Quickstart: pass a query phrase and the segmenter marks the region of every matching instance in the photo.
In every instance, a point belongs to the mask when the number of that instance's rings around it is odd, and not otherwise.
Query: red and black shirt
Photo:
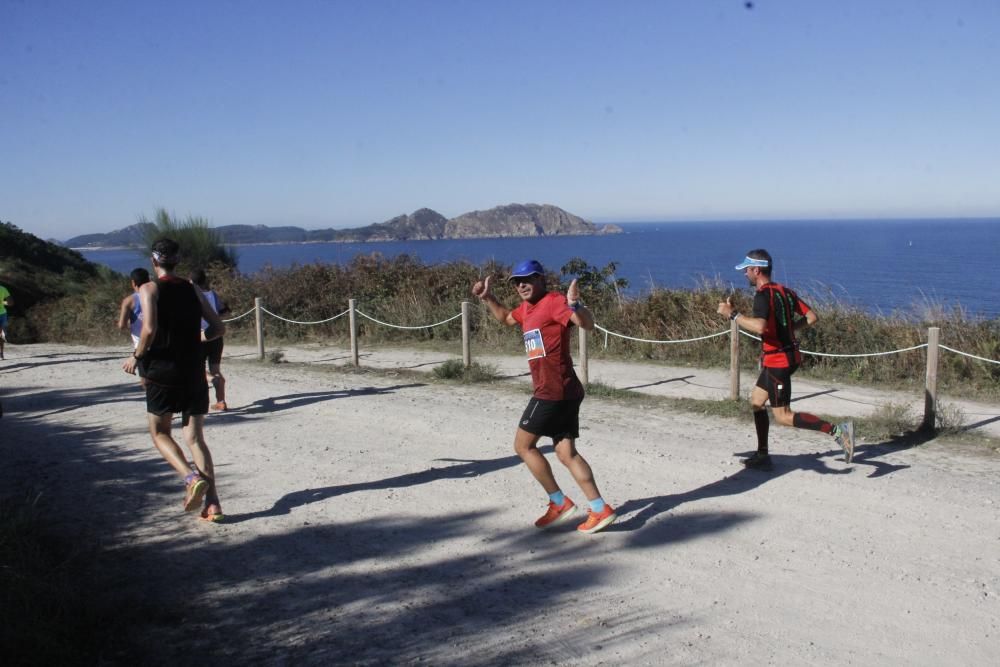
[[[805,316],[811,309],[794,291],[777,283],[771,282],[759,287],[755,295],[752,316],[767,321],[762,336],[762,366],[772,368],[787,368],[801,364],[801,355],[795,335],[794,323],[797,318]]]

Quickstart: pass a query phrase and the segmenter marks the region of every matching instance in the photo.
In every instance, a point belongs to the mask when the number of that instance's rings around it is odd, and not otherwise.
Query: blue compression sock
[[[602,512],[605,506],[605,503],[602,497],[597,498],[589,501],[590,507],[593,512],[597,513]]]
[[[556,490],[558,491],[548,494],[550,499],[554,504],[558,506],[562,506],[565,501],[565,494],[560,490]]]

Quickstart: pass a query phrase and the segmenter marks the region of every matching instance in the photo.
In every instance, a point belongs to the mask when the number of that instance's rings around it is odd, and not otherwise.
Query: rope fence
[[[1000,365],[1000,361],[990,359],[968,353],[953,349],[944,345],[940,345],[940,348],[945,350],[959,355],[965,357],[989,363],[994,364]]]
[[[265,313],[277,319],[287,323],[303,325],[315,325],[333,321],[344,315],[349,313],[348,309],[339,314],[323,320],[311,321],[298,321],[285,318],[269,311],[262,307],[261,310]]]
[[[890,355],[926,348],[928,344],[924,343],[910,347],[889,351],[868,353],[846,354],[841,354],[823,353],[801,349],[799,351],[803,354],[811,356],[837,358],[858,358],[884,356]],[[760,337],[754,335],[744,331],[740,331],[741,334],[757,341],[761,341]]]
[[[411,326],[395,325],[378,320],[359,310],[356,313],[369,320],[378,324],[392,328],[404,330],[414,330],[434,328],[450,322],[461,317],[463,315],[460,313],[452,317],[437,323],[428,325]]]
[[[256,312],[256,306],[250,309],[241,315],[231,318],[221,320],[225,323],[234,322],[239,320],[251,314],[252,313]]]
[[[637,342],[657,344],[672,344],[696,342],[726,335],[730,332],[724,331],[717,333],[695,338],[671,340],[658,340],[642,339],[628,336],[608,330],[595,323],[595,329],[602,331],[605,335],[604,347],[607,348],[609,336],[613,336],[627,340]]]
[[[470,302],[462,300],[460,313],[439,322],[423,325],[400,325],[381,321],[357,309],[355,300],[350,298],[348,309],[332,317],[314,321],[299,321],[281,316],[266,309],[258,296],[252,309],[236,317],[222,320],[227,323],[237,321],[256,312],[258,358],[264,360],[264,332],[262,315],[266,314],[285,323],[300,325],[315,325],[331,322],[348,314],[353,365],[360,366],[357,319],[360,316],[378,325],[401,330],[418,330],[439,327],[461,319],[464,367],[471,367],[471,335]],[[982,362],[1000,365],[1000,360],[991,359],[954,349],[940,344],[940,327],[929,327],[927,342],[901,349],[864,353],[828,353],[806,350],[799,350],[804,355],[829,358],[862,358],[881,357],[926,349],[925,410],[921,430],[934,430],[937,407],[937,378],[939,354],[942,350]],[[734,320],[728,330],[693,338],[665,340],[643,339],[612,331],[595,323],[594,329],[604,334],[604,349],[608,347],[609,337],[647,344],[671,344],[694,343],[730,335],[730,399],[739,400],[740,387],[739,344],[740,334],[759,342],[761,338],[740,329]],[[589,381],[588,331],[579,330],[580,359],[578,365],[581,381],[586,385]]]

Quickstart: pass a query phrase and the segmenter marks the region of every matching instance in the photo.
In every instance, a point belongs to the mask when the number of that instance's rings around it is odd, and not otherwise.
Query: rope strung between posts
[[[261,310],[265,313],[282,321],[294,324],[311,325],[326,323],[337,319],[348,313],[349,309],[344,311],[341,313],[332,317],[323,320],[313,321],[297,321],[285,318],[271,312],[262,306],[261,305]]]
[[[233,318],[221,320],[225,323],[237,321],[256,311],[256,305],[241,315]]]
[[[963,356],[994,364],[1000,364],[1000,361],[998,361],[982,357],[959,351],[943,345],[939,345],[940,348]]]
[[[607,348],[609,336],[640,343],[665,344],[691,343],[727,335],[729,330],[688,339],[658,340],[633,337],[611,331],[595,323],[595,329],[604,333],[604,347]],[[801,349],[800,352],[805,355],[834,358],[862,358],[884,356],[917,350],[928,347],[927,342],[913,346],[889,351],[868,353],[846,354],[823,353]],[[427,329],[443,325],[461,317],[461,313],[434,324],[415,326],[396,325],[378,320],[357,309],[356,313],[377,324],[403,330]],[[349,309],[329,318],[316,321],[298,321],[285,318],[269,311],[261,305],[262,312],[282,321],[293,324],[314,325],[333,321],[349,313]],[[1000,365],[1000,361],[979,356],[957,350],[944,345],[938,345],[942,349],[969,358],[989,363]],[[256,306],[236,317],[222,320],[224,322],[235,322],[256,311]],[[741,334],[757,341],[761,338],[740,329]]]
[[[366,314],[359,310],[356,310],[357,313],[375,323],[393,328],[399,329],[412,330],[430,328],[436,327],[445,324],[461,317],[461,313],[435,324],[416,326],[409,326],[395,325],[378,320]]]
[[[890,351],[869,353],[847,354],[842,354],[822,353],[800,349],[801,353],[813,356],[828,357],[853,358],[884,356],[926,348],[928,344],[925,343],[914,346]],[[741,330],[740,333],[757,341],[761,341],[761,338]]]
[[[709,339],[720,336],[727,335],[729,331],[724,331],[717,333],[695,338],[674,340],[657,340],[643,339],[631,337],[618,333],[610,331],[599,325],[595,324],[595,328],[605,333],[605,347],[607,347],[607,339],[609,335],[637,342],[661,344],[668,344],[694,342]]]

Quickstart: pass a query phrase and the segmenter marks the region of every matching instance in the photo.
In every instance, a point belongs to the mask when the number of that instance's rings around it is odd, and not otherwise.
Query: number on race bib
[[[524,332],[523,337],[526,354],[529,360],[540,358],[546,356],[543,340],[539,329],[535,329],[530,331]]]

